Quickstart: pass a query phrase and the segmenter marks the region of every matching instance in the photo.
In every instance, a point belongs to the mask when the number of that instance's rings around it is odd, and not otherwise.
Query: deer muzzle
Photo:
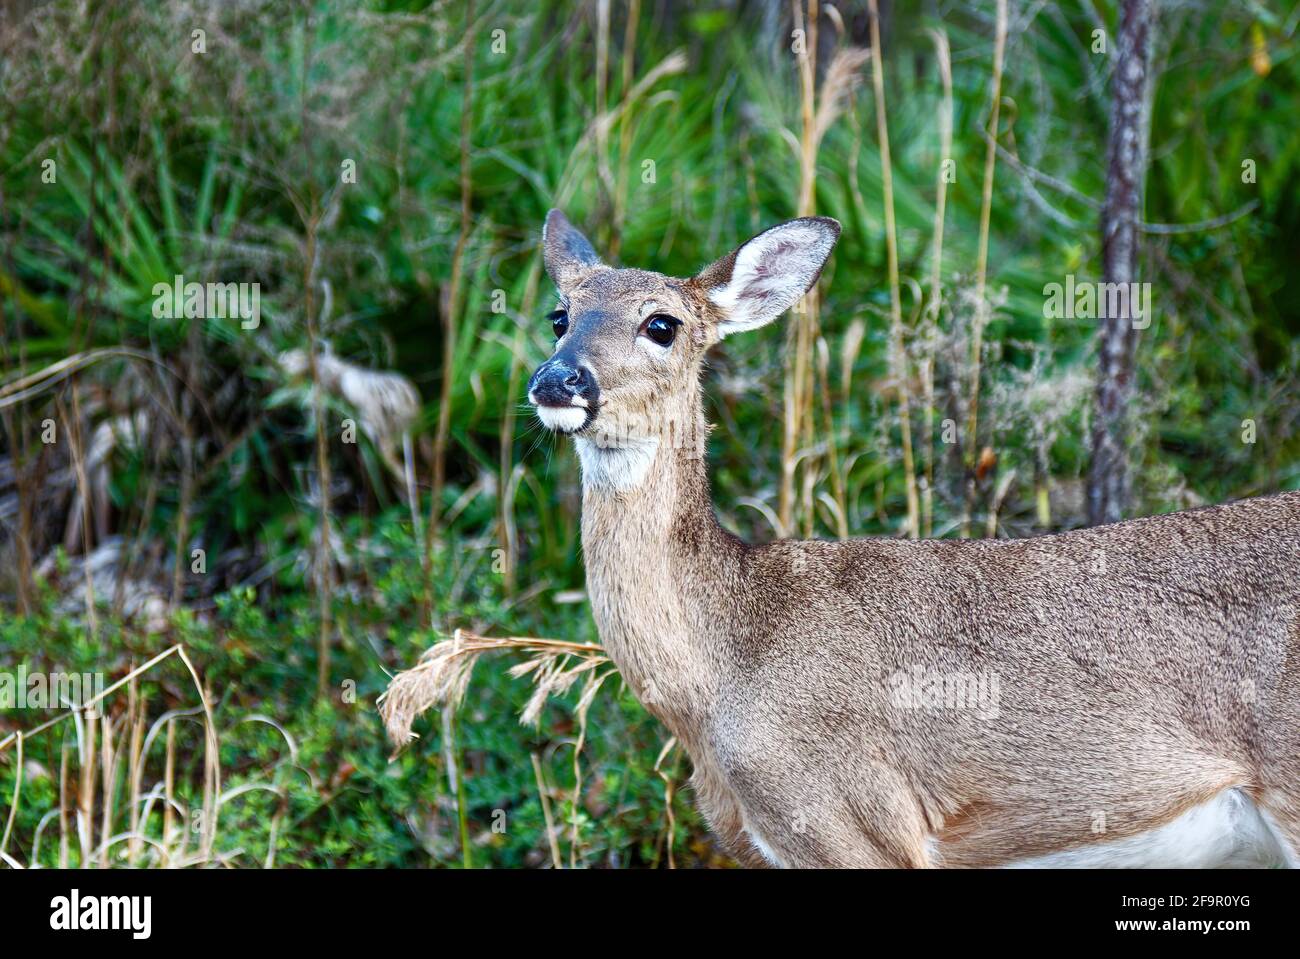
[[[586,427],[595,419],[599,396],[599,389],[589,368],[582,363],[557,355],[540,366],[529,381],[528,399],[535,406],[539,418],[549,429],[570,434]]]

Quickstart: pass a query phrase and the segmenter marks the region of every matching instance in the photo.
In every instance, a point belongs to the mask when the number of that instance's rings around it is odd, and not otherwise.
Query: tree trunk
[[[1106,197],[1101,219],[1104,282],[1111,285],[1136,283],[1138,246],[1147,148],[1147,98],[1152,12],[1150,0],[1123,0],[1120,12],[1117,61],[1112,81],[1112,111],[1109,135]],[[1133,324],[1133,297],[1120,297],[1121,310],[1102,310],[1088,492],[1089,523],[1096,524],[1120,520],[1129,504],[1131,482],[1129,472],[1130,414],[1135,384],[1135,354],[1137,333]],[[1108,298],[1099,294],[1097,303],[1104,306]]]

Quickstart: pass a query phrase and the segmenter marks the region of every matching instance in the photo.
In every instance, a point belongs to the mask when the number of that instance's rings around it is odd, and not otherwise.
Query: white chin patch
[[[537,416],[545,426],[552,430],[564,432],[572,432],[581,428],[587,420],[587,409],[575,407],[567,408],[541,405],[536,407]]]
[[[627,439],[622,446],[601,446],[596,442],[581,435],[574,438],[582,468],[583,487],[592,487],[611,492],[622,492],[638,487],[644,480],[655,457],[659,444],[658,438]]]

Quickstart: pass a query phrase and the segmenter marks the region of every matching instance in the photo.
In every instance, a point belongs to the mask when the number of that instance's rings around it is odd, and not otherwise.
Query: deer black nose
[[[575,394],[582,395],[585,391],[589,382],[589,374],[585,367],[579,366],[576,370],[572,371],[564,380],[564,385],[572,389]]]
[[[539,405],[571,406],[575,397],[590,400],[594,387],[594,380],[589,369],[581,364],[573,365],[559,358],[553,358],[537,369],[529,383],[529,399]]]

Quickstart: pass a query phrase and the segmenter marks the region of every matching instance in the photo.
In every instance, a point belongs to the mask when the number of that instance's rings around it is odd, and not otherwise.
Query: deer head
[[[796,303],[816,281],[838,237],[839,223],[826,217],[802,217],[768,229],[690,279],[678,279],[647,270],[614,268],[601,262],[590,243],[558,209],[550,211],[543,232],[544,264],[558,291],[558,304],[548,318],[556,338],[553,355],[535,371],[528,385],[528,397],[545,427],[577,437],[586,480],[622,485],[636,481],[638,463],[645,463],[664,438],[703,437],[697,423],[698,388],[703,358],[708,348],[725,336],[766,325]]]

